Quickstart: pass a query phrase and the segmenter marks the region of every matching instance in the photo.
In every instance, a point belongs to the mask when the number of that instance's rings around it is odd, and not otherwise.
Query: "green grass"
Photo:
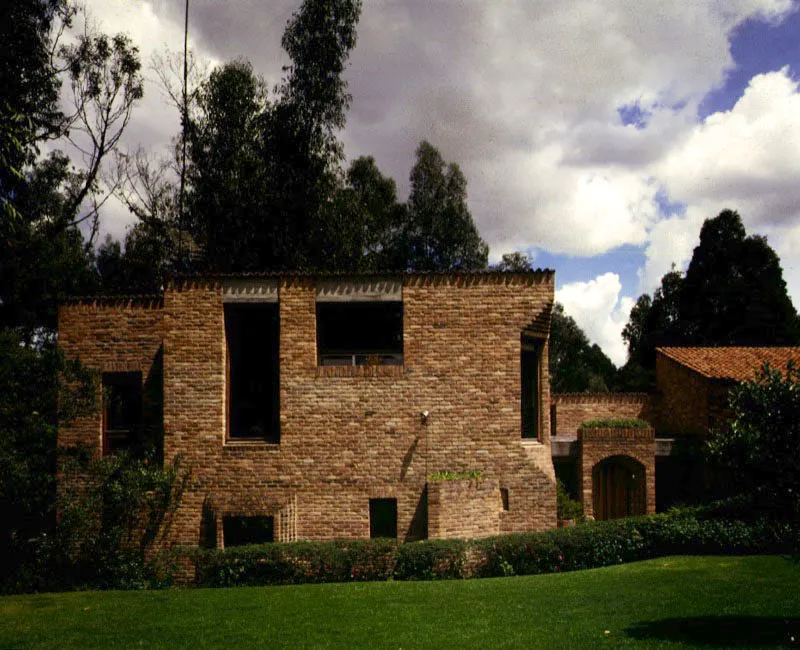
[[[140,592],[86,592],[0,597],[0,648],[122,648],[289,647],[454,648],[539,647],[543,648],[644,647],[727,647],[744,642],[750,647],[789,643],[789,635],[800,633],[800,561],[780,557],[673,557],[574,573],[466,581],[362,583],[255,588],[175,590]]]

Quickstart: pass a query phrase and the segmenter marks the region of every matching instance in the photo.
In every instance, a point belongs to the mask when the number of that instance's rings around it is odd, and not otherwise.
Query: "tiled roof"
[[[678,363],[691,369],[708,378],[741,381],[754,378],[758,370],[766,363],[775,368],[784,371],[788,361],[792,360],[800,367],[800,347],[657,347],[658,352]]]

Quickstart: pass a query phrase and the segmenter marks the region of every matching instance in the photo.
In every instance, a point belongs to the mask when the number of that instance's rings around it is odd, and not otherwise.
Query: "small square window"
[[[370,499],[370,538],[397,538],[397,500],[393,498],[379,498],[377,499]]]

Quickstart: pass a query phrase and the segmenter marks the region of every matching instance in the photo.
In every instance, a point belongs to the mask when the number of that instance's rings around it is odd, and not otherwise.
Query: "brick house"
[[[743,381],[753,379],[764,362],[783,371],[789,361],[800,363],[800,347],[663,347],[656,350],[656,391],[651,394],[573,394],[553,395],[551,402],[552,453],[556,472],[575,495],[583,500],[585,513],[593,512],[601,518],[662,510],[676,503],[696,501],[708,490],[708,477],[700,457],[700,444],[710,429],[729,421],[728,395],[732,387]],[[578,430],[582,422],[599,418],[639,418],[652,423],[650,430]]]
[[[378,276],[310,275],[297,273],[191,277],[171,282],[159,296],[76,299],[59,309],[59,346],[68,358],[77,358],[101,375],[103,391],[98,411],[59,428],[59,446],[87,445],[106,455],[128,448],[136,452],[155,440],[168,463],[179,456],[191,475],[168,534],[171,544],[223,546],[254,541],[392,536],[402,540],[441,537],[473,537],[550,528],[556,525],[555,479],[550,446],[548,339],[555,284],[552,270],[519,273],[473,272],[391,274]],[[481,481],[431,481],[436,472],[481,472]]]

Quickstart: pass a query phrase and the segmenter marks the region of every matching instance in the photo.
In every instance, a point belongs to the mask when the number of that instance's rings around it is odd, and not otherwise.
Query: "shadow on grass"
[[[765,646],[800,647],[800,618],[763,617],[757,616],[708,616],[702,617],[673,618],[639,623],[625,630],[630,637],[641,640],[655,639],[727,647]]]

